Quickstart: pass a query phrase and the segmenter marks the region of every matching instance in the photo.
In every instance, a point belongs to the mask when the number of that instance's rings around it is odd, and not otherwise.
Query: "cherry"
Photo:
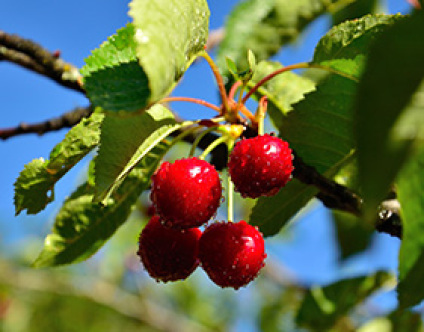
[[[203,268],[212,281],[221,287],[232,287],[236,289],[248,284],[257,276],[260,270],[264,265],[264,260],[266,257],[264,246],[264,240],[262,235],[256,228],[242,220],[237,223],[228,223],[220,222],[212,224],[206,228],[199,241],[199,259]]]
[[[260,196],[271,196],[276,194],[291,178],[291,174],[293,170],[292,157],[292,151],[286,142],[277,137],[266,134],[264,135],[242,140],[237,142],[230,156],[228,167],[230,176],[236,190],[244,197],[256,198]]]
[[[153,216],[142,231],[139,238],[139,249],[137,253],[150,276],[154,278],[158,281],[164,282],[185,279],[195,270],[199,263],[198,256],[198,247],[201,231],[197,228],[193,228],[186,230],[181,230],[169,228],[161,224],[159,216]]]
[[[164,162],[152,178],[152,185],[151,198],[158,214],[166,225],[170,227],[185,229],[186,228],[197,227],[207,222],[216,212],[220,204],[222,193],[222,188],[219,176],[214,167],[206,161],[192,157],[192,158],[176,160],[174,163]]]

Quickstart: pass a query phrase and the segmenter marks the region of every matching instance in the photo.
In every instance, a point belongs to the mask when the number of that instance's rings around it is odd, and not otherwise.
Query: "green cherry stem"
[[[256,114],[256,120],[258,124],[258,135],[263,135],[264,133],[264,121],[267,109],[267,103],[268,105],[267,97],[263,95],[259,101],[259,103],[258,108]]]
[[[208,63],[210,67],[211,68],[216,80],[224,108],[224,112],[227,112],[229,109],[228,97],[226,91],[224,81],[222,75],[221,75],[217,66],[213,60],[210,56],[206,51],[205,51],[200,54]]]
[[[212,142],[203,152],[198,158],[204,160],[209,153],[215,148],[219,145],[228,141],[228,136],[224,135]]]
[[[234,185],[231,179],[230,175],[227,168],[227,218],[229,222],[233,222],[234,220]],[[227,141],[228,151],[231,152],[233,148],[235,143],[235,139],[230,139],[228,140]]]
[[[194,155],[195,151],[195,150],[202,139],[209,133],[216,130],[216,127],[210,127],[205,130],[197,136],[193,143],[189,153],[189,157],[191,157]]]
[[[194,126],[194,127],[186,129],[181,133],[179,135],[172,139],[171,144],[171,146],[173,146],[177,143],[183,140],[184,138],[185,137],[193,133],[198,130],[199,130],[199,128],[198,126]],[[193,125],[194,123],[190,124]]]

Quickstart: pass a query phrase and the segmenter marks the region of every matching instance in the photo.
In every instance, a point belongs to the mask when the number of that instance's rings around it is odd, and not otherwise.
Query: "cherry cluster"
[[[207,225],[208,221],[215,215],[222,199],[222,188],[219,175],[213,166],[206,161],[195,157],[180,159],[173,163],[163,162],[152,178],[151,197],[156,214],[150,220],[140,235],[138,253],[144,266],[151,277],[163,282],[185,279],[200,265],[214,283],[222,287],[230,287],[237,289],[249,283],[256,277],[263,266],[266,256],[263,235],[257,228],[243,221],[237,222],[217,222]],[[292,152],[287,143],[279,138],[266,134],[238,141],[231,152],[228,163],[228,171],[235,190],[245,197],[256,198],[260,196],[270,196],[275,194],[290,180],[292,171]],[[200,226],[205,227],[202,232]]]

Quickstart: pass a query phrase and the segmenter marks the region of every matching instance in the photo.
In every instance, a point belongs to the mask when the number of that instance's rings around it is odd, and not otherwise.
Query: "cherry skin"
[[[165,225],[169,227],[185,229],[193,227],[197,227],[207,222],[216,212],[221,202],[222,188],[218,173],[212,165],[205,161],[194,157],[192,158],[176,160],[174,163],[164,162],[152,178],[152,185],[151,198],[156,211],[160,216]]]
[[[202,267],[213,282],[221,287],[230,287],[237,289],[248,284],[256,277],[263,266],[266,256],[264,246],[264,240],[262,235],[258,229],[242,220],[237,223],[228,223],[220,222],[212,224],[206,228],[201,237],[199,243],[199,257]]]
[[[158,281],[164,282],[185,279],[194,271],[199,264],[198,255],[198,247],[201,231],[197,228],[193,228],[186,230],[181,230],[165,227],[160,221],[159,216],[153,216],[142,231],[139,238],[139,249],[137,253],[150,276]]]
[[[276,194],[291,178],[291,174],[293,170],[292,155],[292,151],[286,142],[277,137],[266,134],[264,135],[242,140],[237,142],[230,156],[228,167],[230,176],[236,190],[244,197],[256,198],[262,196],[271,196]]]

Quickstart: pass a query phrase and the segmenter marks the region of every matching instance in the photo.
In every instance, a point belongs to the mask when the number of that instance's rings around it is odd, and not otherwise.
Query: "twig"
[[[0,139],[5,140],[9,138],[23,134],[31,133],[35,133],[39,135],[44,134],[48,132],[55,131],[65,128],[71,127],[75,125],[80,122],[82,118],[87,117],[91,114],[93,110],[91,106],[87,107],[80,107],[66,113],[59,117],[47,120],[43,122],[30,124],[22,123],[16,127],[10,128],[0,129]]]
[[[73,89],[80,92],[85,93],[81,83],[81,76],[78,69],[71,64],[65,62],[55,54],[50,52],[38,44],[28,39],[25,39],[19,36],[10,34],[0,30],[0,60],[4,60],[12,62],[45,76],[55,81],[63,86]]]
[[[304,163],[300,157],[294,153],[295,156],[293,161],[294,167],[293,176],[302,182],[309,185],[313,185],[321,191],[317,196],[324,204],[326,206],[330,208],[334,208],[348,212],[356,215],[360,214],[362,202],[361,198],[346,187],[336,182],[329,179],[322,175],[313,167]]]

